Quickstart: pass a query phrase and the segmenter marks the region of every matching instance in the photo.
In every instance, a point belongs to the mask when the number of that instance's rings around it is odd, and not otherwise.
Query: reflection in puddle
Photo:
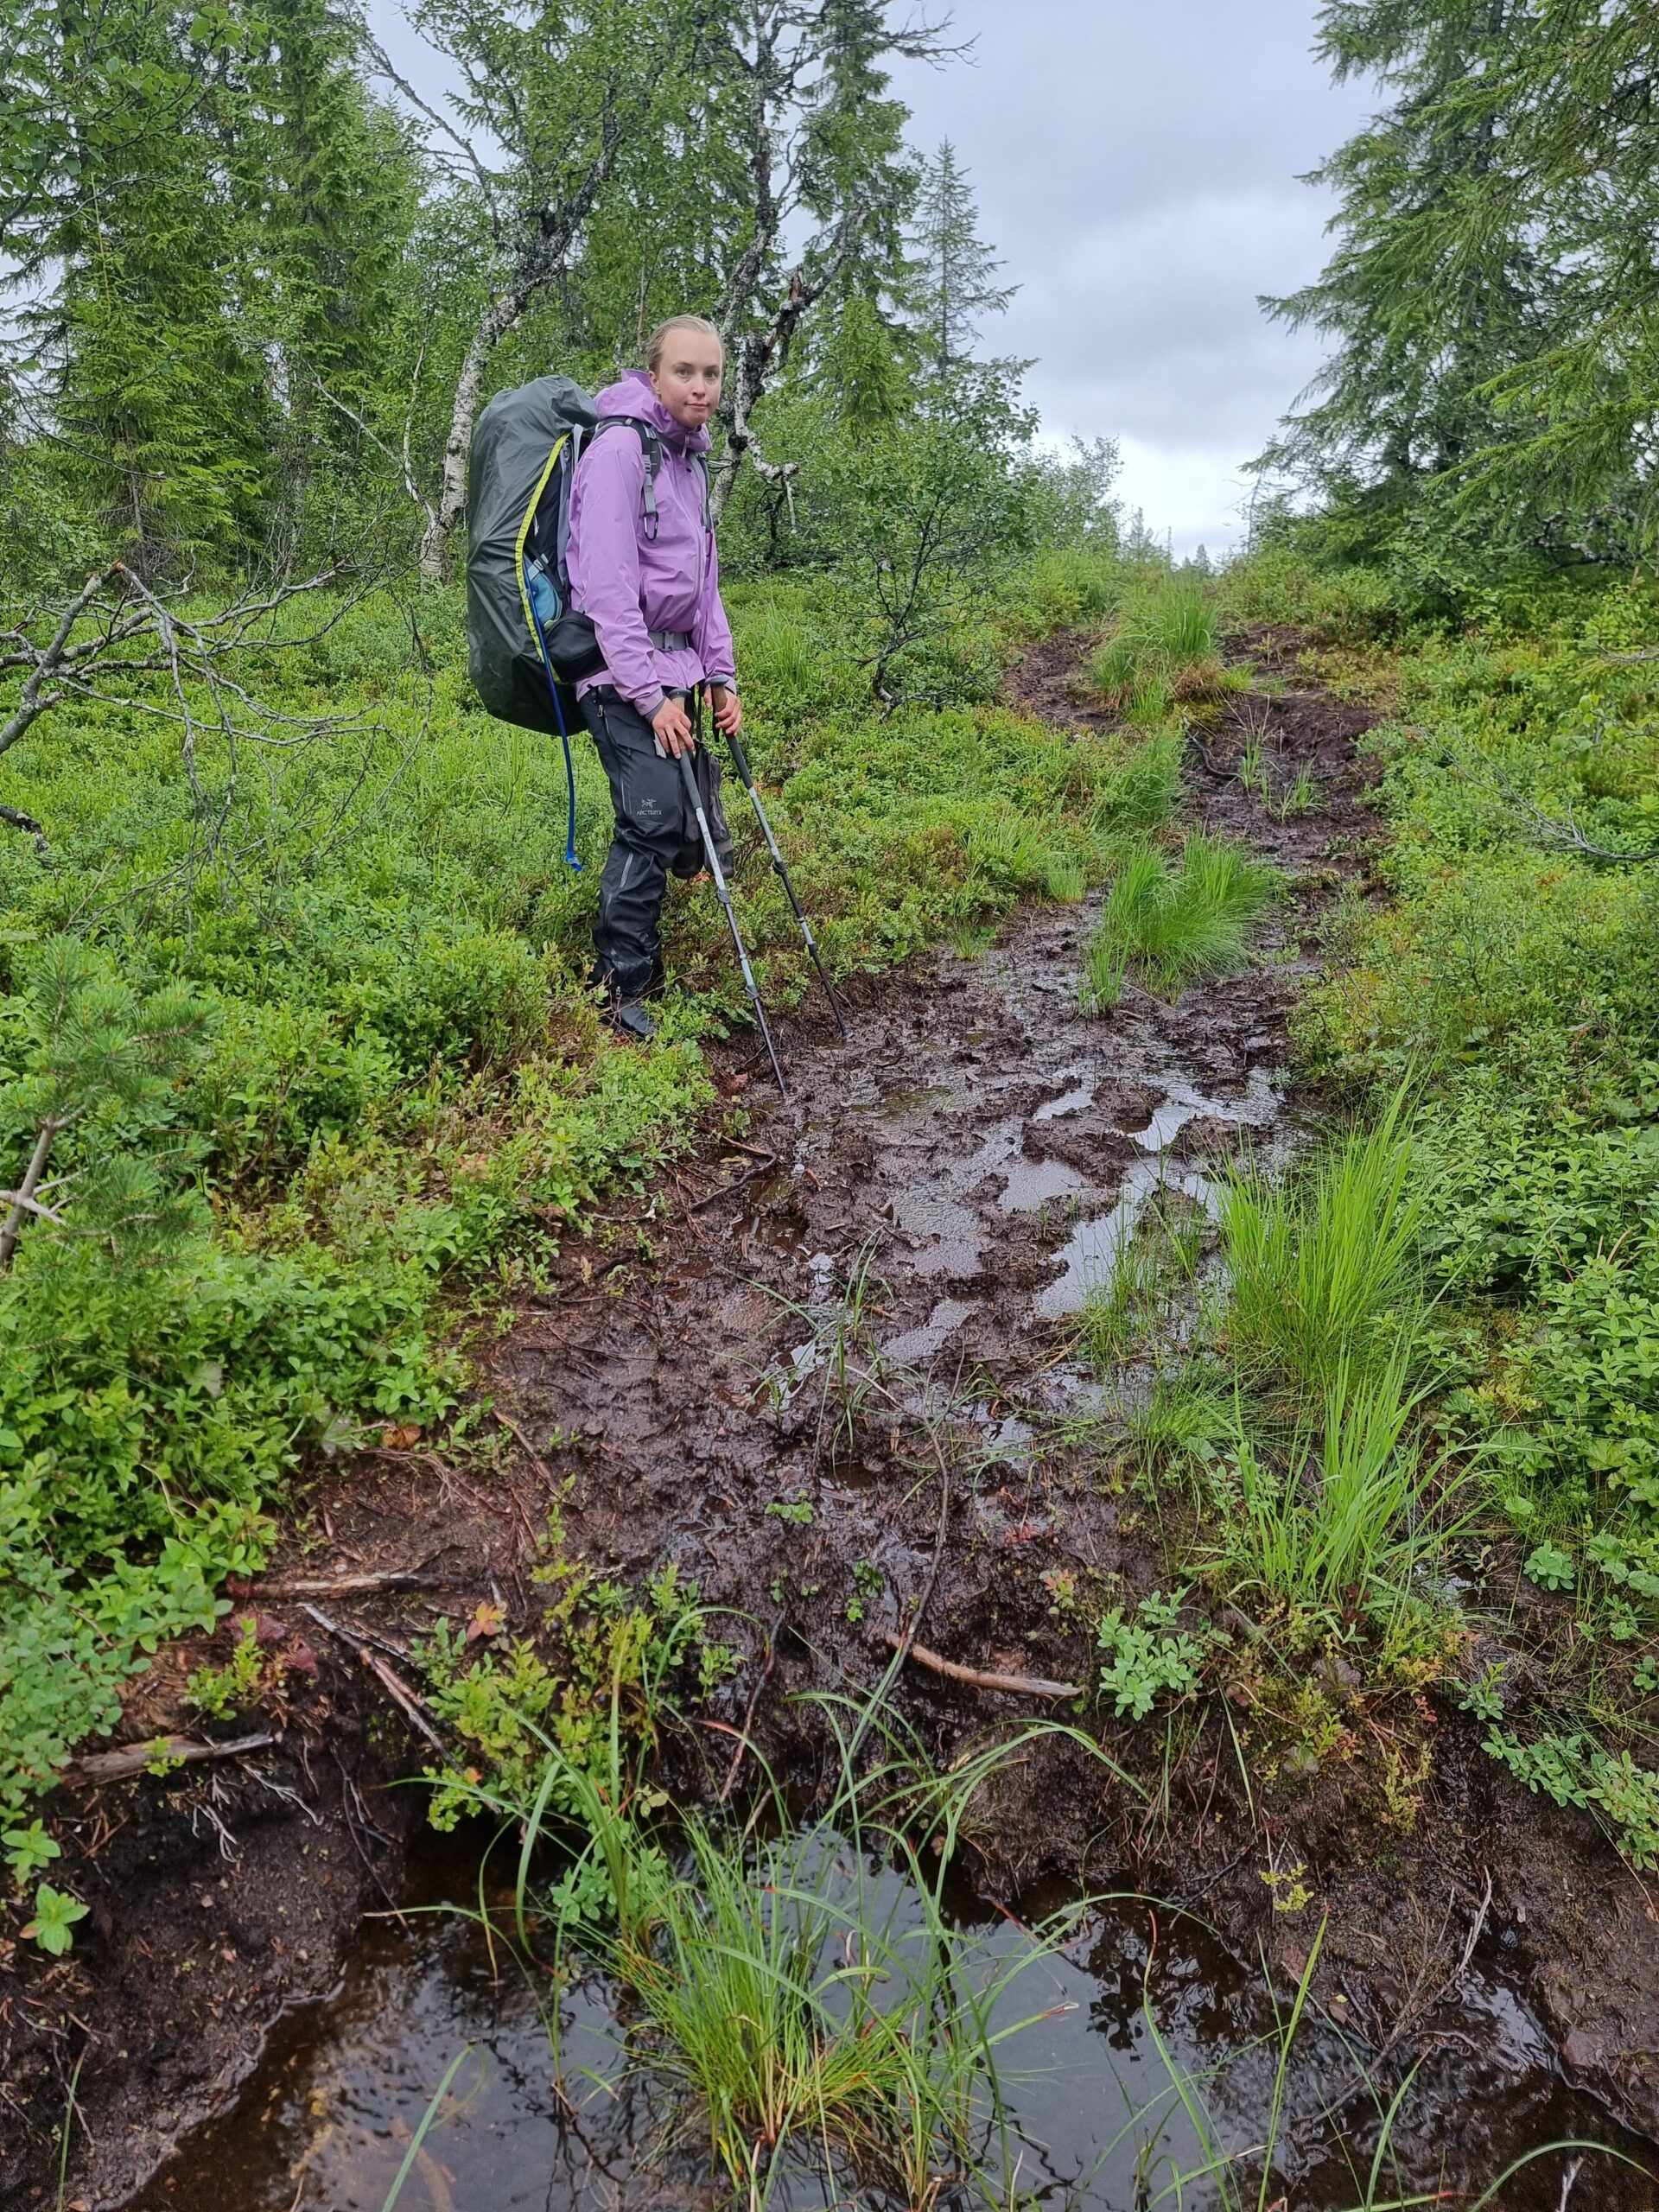
[[[1006,1185],[998,1204],[1004,1213],[1038,1211],[1043,1206],[1062,1198],[1078,1197],[1092,1192],[1093,1186],[1064,1162],[1054,1160],[1027,1161],[1020,1159],[1008,1168]]]
[[[1213,1185],[1198,1172],[1162,1160],[1134,1162],[1124,1173],[1117,1202],[1110,1214],[1082,1223],[1057,1256],[1065,1272],[1041,1294],[1035,1310],[1045,1318],[1058,1318],[1080,1311],[1090,1297],[1109,1289],[1149,1198],[1160,1188],[1179,1192],[1202,1206],[1213,1217],[1218,1205]]]
[[[1132,1133],[1135,1143],[1148,1153],[1162,1153],[1188,1122],[1201,1116],[1249,1128],[1268,1127],[1278,1117],[1281,1103],[1266,1071],[1259,1068],[1251,1071],[1243,1098],[1216,1100],[1179,1081],[1167,1084],[1166,1098],[1154,1111],[1146,1127]]]
[[[1041,1122],[1084,1111],[1094,1103],[1096,1088],[1092,1081],[1087,1081],[1037,1108],[1032,1117],[1033,1122]],[[1067,1071],[1082,1075],[1082,1070]]]
[[[936,1305],[926,1323],[887,1340],[880,1348],[883,1360],[895,1366],[917,1366],[933,1357],[978,1307],[978,1301],[964,1302],[946,1299]]]
[[[676,2212],[720,2203],[696,2120],[674,2130],[674,2107],[647,2074],[626,2067],[623,2024],[601,1982],[566,1990],[560,2090],[541,2007],[550,1990],[498,1953],[499,1974],[476,1928],[456,1916],[415,1911],[403,1924],[372,1923],[336,1997],[288,2019],[232,2113],[201,2130],[128,2212],[381,2212],[450,2063],[467,2050],[404,2179],[397,2212]],[[1147,2009],[1222,2150],[1236,2155],[1260,2141],[1274,2089],[1274,2006],[1263,1986],[1189,1917],[1139,1904],[1093,1907],[1064,1949],[1033,1964],[999,2000],[993,2031],[1031,2021],[1001,2045],[1022,2201],[1109,2212],[1146,2202],[1205,2158],[1147,2024]],[[1566,2139],[1612,2143],[1650,2167],[1654,2156],[1559,2082],[1543,2034],[1503,1982],[1478,1971],[1428,2018],[1393,2138],[1397,2169],[1384,2192],[1478,2190],[1522,2151]],[[1376,2138],[1376,2111],[1368,2090],[1354,2091],[1363,2050],[1309,2012],[1287,2070],[1274,2187],[1302,2212],[1334,2212],[1352,2203]],[[1595,2158],[1583,2171],[1578,2200],[1603,2212],[1636,2212],[1653,2202],[1645,2179]],[[964,1896],[957,1913],[987,1970],[1025,1943],[1020,1926]],[[1500,2200],[1507,2212],[1557,2212],[1564,2159],[1554,2153],[1516,2177]],[[817,2177],[791,2173],[766,2200],[781,2212],[821,2212],[835,2199]],[[901,1923],[912,1911],[905,1884],[878,1871],[873,1896]],[[1196,2212],[1217,2212],[1220,2193],[1201,2181],[1164,2198]],[[450,1853],[444,1891],[464,1899],[472,1882]],[[859,2212],[889,2212],[885,2194],[861,2190]]]
[[[1165,1096],[1144,1128],[1127,1133],[1148,1158],[1135,1161],[1125,1171],[1112,1211],[1081,1224],[1055,1257],[1063,1271],[1038,1298],[1034,1310],[1040,1318],[1052,1319],[1078,1313],[1091,1297],[1109,1291],[1149,1198],[1159,1188],[1179,1192],[1215,1217],[1219,1205],[1214,1185],[1199,1172],[1166,1157],[1179,1132],[1197,1118],[1212,1119],[1249,1128],[1270,1128],[1278,1119],[1282,1105],[1266,1070],[1252,1069],[1243,1096],[1216,1099],[1179,1080],[1164,1079]]]

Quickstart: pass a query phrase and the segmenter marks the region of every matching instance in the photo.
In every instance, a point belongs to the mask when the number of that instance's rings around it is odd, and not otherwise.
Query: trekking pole
[[[683,750],[677,757],[685,791],[695,815],[717,898],[723,909],[737,954],[742,976],[768,1055],[781,1097],[787,1102],[789,1093],[765,1014],[749,960],[740,933],[728,887],[718,858],[708,819],[688,754]]]
[[[801,906],[758,791],[746,752],[737,734],[722,732],[741,779],[747,790],[769,850],[772,864],[782,884],[830,1007],[842,1042],[849,1037],[842,1009],[823,965],[810,925]]]

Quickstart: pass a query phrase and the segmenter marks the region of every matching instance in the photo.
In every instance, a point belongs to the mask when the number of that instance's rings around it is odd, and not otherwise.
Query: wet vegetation
[[[877,7],[574,9],[538,43],[469,4],[414,12],[483,103],[443,133],[359,20],[238,1],[188,27],[121,0],[92,28],[14,8],[15,89],[0,118],[0,248],[29,308],[0,332],[0,1909],[4,2177],[42,2205],[129,2192],[150,2091],[181,2126],[289,2000],[325,1991],[365,1904],[397,1911],[401,1852],[359,1787],[418,1779],[423,1819],[467,1840],[464,1979],[519,1990],[547,2043],[513,2093],[566,2139],[618,2112],[617,2171],[715,2204],[1127,2205],[1567,2204],[1580,2168],[1541,2159],[1544,2099],[1465,2143],[1494,2080],[1574,2078],[1658,2128],[1648,1878],[1659,1867],[1659,658],[1647,311],[1651,57],[1639,10],[1325,9],[1331,59],[1391,72],[1395,118],[1335,159],[1344,241],[1325,279],[1279,309],[1337,340],[1325,386],[1268,456],[1306,496],[1262,495],[1236,558],[1176,563],[1118,512],[1109,444],[1054,455],[978,327],[1007,301],[954,151],[913,155],[882,65],[938,46]],[[485,394],[555,365],[595,381],[688,302],[720,317],[731,367],[715,478],[749,747],[855,1031],[832,1059],[782,887],[740,831],[741,913],[804,1097],[764,1098],[718,910],[696,884],[673,890],[658,1038],[619,1045],[586,970],[608,792],[579,746],[570,871],[558,753],[477,708],[455,567],[467,437]],[[1065,2024],[1086,2004],[1147,2066],[1109,2134],[1042,2101],[1046,2067],[1111,2069]],[[468,2119],[461,2052],[399,2145],[388,2212]],[[1200,1907],[1261,1972],[1205,2039],[1177,1988],[1235,1973]],[[271,1805],[308,1833],[257,1862],[270,1898],[228,1895]],[[1586,2101],[1565,2107],[1610,2192],[1631,2161]],[[299,2205],[332,2130],[318,2124],[277,2180]],[[225,2201],[212,2145],[167,2193]],[[660,174],[668,118],[706,194]]]

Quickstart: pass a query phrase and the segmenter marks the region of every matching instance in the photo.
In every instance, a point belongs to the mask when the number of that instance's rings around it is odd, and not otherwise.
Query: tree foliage
[[[1316,173],[1338,194],[1336,253],[1314,284],[1268,305],[1284,321],[1319,329],[1336,341],[1331,365],[1264,460],[1373,512],[1412,516],[1439,541],[1507,557],[1521,548],[1568,557],[1631,559],[1652,550],[1659,380],[1659,137],[1653,106],[1659,71],[1659,19],[1642,0],[1331,0],[1321,13],[1320,49],[1340,78],[1376,73],[1389,104]]]

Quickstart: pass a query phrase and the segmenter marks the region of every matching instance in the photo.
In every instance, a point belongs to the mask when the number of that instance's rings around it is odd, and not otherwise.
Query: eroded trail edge
[[[501,1479],[489,1485],[410,1442],[324,1478],[308,1541],[275,1565],[257,1601],[311,1642],[321,1681],[278,1719],[283,1739],[161,1800],[109,1805],[117,1835],[83,1875],[104,1917],[79,1965],[101,2019],[125,2022],[119,2062],[96,2036],[84,2091],[94,2134],[86,2202],[121,2202],[168,2145],[245,2075],[276,2012],[328,1986],[360,1912],[394,1897],[415,1796],[377,1786],[416,1764],[375,1680],[302,1606],[315,1605],[391,1667],[440,1612],[461,1624],[487,1605],[493,1633],[534,1626],[546,1603],[532,1576],[550,1511],[559,1513],[566,1554],[630,1582],[671,1564],[721,1609],[743,1662],[709,1707],[715,1782],[742,1727],[778,1762],[810,1754],[792,1692],[874,1683],[905,1635],[969,1675],[1087,1683],[1096,1660],[1069,1590],[1110,1586],[1130,1602],[1165,1580],[1155,1505],[1114,1481],[1101,1390],[1074,1349],[1084,1297],[1109,1280],[1147,1205],[1173,1192],[1202,1213],[1222,1161],[1288,1157],[1319,1118],[1290,1081],[1287,1021],[1332,900],[1365,877],[1378,830],[1357,742],[1375,716],[1310,688],[1288,647],[1246,640],[1264,680],[1187,751],[1187,817],[1245,839],[1287,874],[1289,893],[1250,969],[1164,1002],[1129,985],[1109,1014],[1083,1012],[1077,979],[1095,905],[1027,911],[977,957],[945,953],[848,991],[849,1042],[807,1015],[782,1031],[794,1096],[779,1106],[738,1046],[716,1055],[723,1088],[750,1103],[741,1140],[715,1144],[563,1257],[562,1294],[524,1315],[498,1351],[490,1388],[513,1439]],[[1477,1958],[1536,2010],[1568,2071],[1639,2127],[1659,2131],[1653,1936],[1640,1891],[1585,1823],[1548,1819],[1480,1754],[1473,1729],[1443,1715],[1408,1818],[1389,1808],[1385,1763],[1245,1776],[1246,1705],[1205,1719],[1142,1801],[1067,1745],[1042,1746],[995,1790],[976,1841],[980,1888],[1014,1904],[1046,1878],[1126,1886],[1201,1909],[1236,1949],[1294,1980],[1320,1910],[1332,1915],[1315,1990],[1374,2051],[1421,2050],[1454,2033],[1458,1987]],[[1033,1710],[1029,1697],[911,1663],[893,1694],[944,1761],[985,1727]],[[1012,681],[1018,699],[1064,727],[1087,729],[1067,690],[1074,645],[1034,648]],[[952,1482],[940,1548],[940,1483],[927,1436],[947,1441]],[[1307,1891],[1313,1911],[1275,1912],[1283,1874]],[[836,1361],[849,1359],[880,1390],[839,1389]],[[1355,1730],[1389,1729],[1354,1686]],[[1238,766],[1252,745],[1269,772],[1247,790]]]

